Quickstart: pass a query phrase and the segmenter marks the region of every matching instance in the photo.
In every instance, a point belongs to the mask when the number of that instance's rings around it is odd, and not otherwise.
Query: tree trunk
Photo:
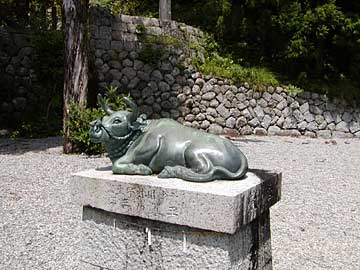
[[[70,140],[70,132],[68,123],[70,112],[70,104],[73,102],[81,106],[85,104],[87,94],[88,78],[88,36],[87,25],[89,0],[63,0],[62,3],[63,25],[65,46],[64,53],[65,58],[64,65],[64,85],[63,98],[64,102],[63,117],[63,123],[64,143],[63,147],[64,153],[70,153],[74,151],[74,146]]]
[[[29,4],[29,0],[17,0],[15,3],[15,13],[20,22],[21,25],[27,25],[28,21]]]
[[[53,3],[51,9],[52,25],[51,29],[55,31],[56,30],[57,30],[58,19],[57,12],[57,8],[55,4],[56,3]]]
[[[159,16],[160,20],[171,20],[171,0],[159,0]]]

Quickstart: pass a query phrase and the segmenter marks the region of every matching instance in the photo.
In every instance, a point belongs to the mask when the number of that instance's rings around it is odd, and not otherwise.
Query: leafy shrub
[[[152,45],[148,44],[149,45],[145,45],[143,49],[140,51],[139,55],[139,59],[143,61],[143,62],[154,66],[157,65],[164,53],[164,50],[160,48],[157,48]]]
[[[90,0],[90,6],[96,6],[108,9],[115,14],[122,13],[120,14],[135,15],[149,17],[158,17],[158,1],[140,0],[120,0],[116,1],[110,0]]]
[[[95,144],[90,141],[89,134],[90,127],[89,124],[92,120],[101,119],[104,115],[104,111],[100,108],[90,108],[86,106],[79,106],[78,104],[72,103],[70,106],[69,129],[70,129],[70,139],[75,146],[76,152],[89,154],[89,155],[102,153],[105,150],[101,144]],[[122,97],[117,92],[117,88],[109,86],[107,87],[104,99],[107,104],[114,110],[121,110],[125,109],[125,104]]]
[[[280,39],[284,46],[279,48],[277,55],[281,69],[285,70],[292,80],[304,88],[337,96],[343,96],[352,99],[356,98],[360,100],[360,93],[359,89],[360,85],[359,74],[360,66],[359,62],[360,56],[360,19],[357,13],[345,13],[346,9],[339,7],[344,3],[336,3],[339,1],[329,0],[318,3],[311,1],[304,3],[297,1],[284,5],[278,14],[273,16],[273,26],[280,34]]]
[[[228,78],[236,82],[247,82],[255,86],[270,85],[280,84],[279,82],[274,74],[265,68],[261,67],[244,67],[234,61],[234,57],[231,55],[222,56],[220,52],[220,46],[211,35],[207,34],[197,43],[190,43],[190,48],[198,50],[204,54],[205,58],[201,59],[197,57],[192,59],[192,64],[200,71],[206,74],[221,77]]]
[[[254,86],[271,85],[275,85],[279,83],[274,74],[269,71],[265,68],[259,67],[244,67],[240,65],[235,63],[231,58],[227,57],[223,57],[216,53],[212,54],[203,61],[198,58],[193,59],[193,63],[199,71],[203,72],[203,73],[225,78],[229,78],[235,82],[248,82]]]

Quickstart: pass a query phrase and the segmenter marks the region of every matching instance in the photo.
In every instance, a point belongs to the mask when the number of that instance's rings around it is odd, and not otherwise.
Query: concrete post
[[[162,20],[171,20],[171,0],[159,0],[159,19]]]
[[[80,259],[82,269],[98,270],[103,269],[221,269],[272,270],[272,263],[269,208],[280,199],[281,181],[281,174],[258,170],[253,170],[247,174],[247,179],[239,181],[216,181],[208,183],[191,183],[176,179],[159,179],[154,177],[114,175],[108,170],[90,170],[73,175],[72,186],[75,201],[82,209],[82,238]]]

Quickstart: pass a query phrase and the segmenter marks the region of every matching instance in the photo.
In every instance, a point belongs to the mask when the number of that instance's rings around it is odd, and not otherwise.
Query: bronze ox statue
[[[98,100],[106,114],[102,119],[91,122],[90,137],[93,142],[104,144],[112,163],[113,174],[142,175],[158,174],[159,178],[169,178],[173,177],[195,182],[204,182],[218,179],[229,180],[243,179],[248,169],[247,159],[244,155],[230,140],[192,128],[184,126],[173,120],[169,119],[147,120],[143,115],[138,118],[138,106],[128,98],[124,98],[126,104],[131,108],[133,112],[125,111],[113,111],[104,101],[99,93]]]

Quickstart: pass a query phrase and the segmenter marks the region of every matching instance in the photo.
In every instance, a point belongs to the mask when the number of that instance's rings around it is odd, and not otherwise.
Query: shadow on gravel
[[[55,149],[54,152],[61,152],[61,149],[63,141],[62,137],[48,137],[50,138],[32,139],[7,139],[9,138],[0,139],[0,154],[13,154],[17,155],[26,153],[27,152],[35,152],[50,151],[50,149]]]

